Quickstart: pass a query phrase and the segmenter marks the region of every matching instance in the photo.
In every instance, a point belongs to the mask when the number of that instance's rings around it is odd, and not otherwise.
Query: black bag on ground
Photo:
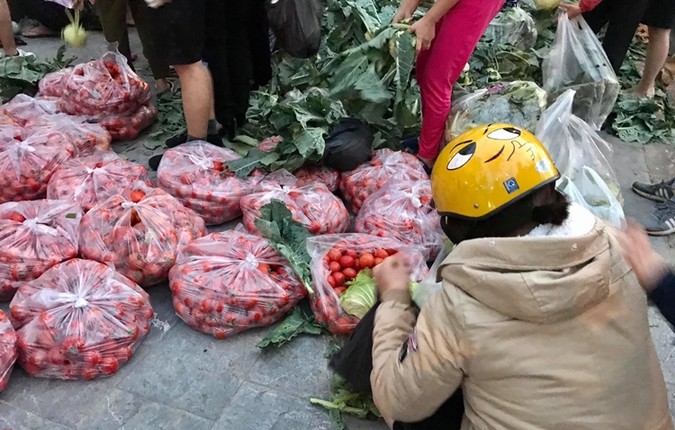
[[[319,50],[322,38],[321,23],[324,6],[323,0],[270,0],[268,4],[268,14],[269,24],[277,39],[277,46],[290,55],[297,58],[308,58],[314,56]]]
[[[343,172],[353,170],[360,165],[368,161],[372,158],[372,146],[374,137],[369,127],[357,119],[351,118],[346,118],[333,128],[330,135],[325,140],[325,148],[323,162],[327,166]]]
[[[356,392],[371,392],[370,376],[373,367],[372,360],[373,335],[375,315],[380,303],[378,302],[360,321],[343,347],[331,359],[329,363],[330,368],[348,382]],[[394,422],[393,430],[460,430],[464,411],[464,407],[462,390],[458,389],[432,416],[418,423],[406,423]]]

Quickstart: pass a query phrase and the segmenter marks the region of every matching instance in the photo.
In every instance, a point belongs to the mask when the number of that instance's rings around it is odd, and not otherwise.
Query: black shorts
[[[150,11],[150,22],[153,28],[153,35],[162,53],[163,58],[170,66],[191,64],[201,61],[204,49],[205,39],[205,30],[206,15],[205,0],[172,0],[171,2]]]
[[[675,24],[675,0],[651,0],[642,20],[642,23],[648,26],[664,29],[671,29]]]

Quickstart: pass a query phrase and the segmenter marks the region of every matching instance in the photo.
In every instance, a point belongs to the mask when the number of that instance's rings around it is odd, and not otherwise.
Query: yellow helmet
[[[433,197],[437,210],[440,214],[478,220],[485,218],[522,197],[558,179],[560,174],[548,152],[540,141],[531,132],[509,124],[491,124],[473,129],[461,135],[448,144],[441,152],[435,163],[431,176]]]

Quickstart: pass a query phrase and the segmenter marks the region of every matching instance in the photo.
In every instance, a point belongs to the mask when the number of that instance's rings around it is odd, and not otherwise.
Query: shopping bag
[[[270,0],[268,7],[268,14],[269,24],[277,39],[277,45],[291,56],[298,58],[308,58],[313,56],[318,52],[321,42],[321,23],[324,5],[322,0]]]

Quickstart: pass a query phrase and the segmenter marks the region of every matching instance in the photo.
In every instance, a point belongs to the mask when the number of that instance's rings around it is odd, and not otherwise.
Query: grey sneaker
[[[637,182],[633,183],[632,188],[635,193],[648,199],[659,202],[664,202],[671,199],[675,194],[675,178],[668,181],[662,181],[658,183],[652,184]]]
[[[648,234],[654,236],[666,236],[675,233],[675,199],[671,199],[658,206],[653,216],[652,222],[646,225],[645,228]]]

